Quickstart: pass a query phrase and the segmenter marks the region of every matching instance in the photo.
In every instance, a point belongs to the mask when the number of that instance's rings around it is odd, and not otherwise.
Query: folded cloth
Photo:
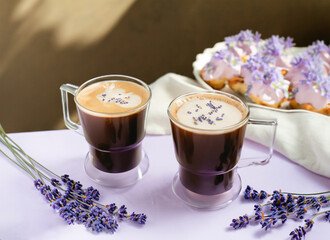
[[[201,91],[205,89],[200,86],[197,82],[187,77],[172,73],[168,73],[160,78],[150,85],[152,92],[152,98],[148,114],[147,131],[148,134],[170,134],[170,123],[167,114],[167,109],[171,101],[176,97],[182,94],[195,91]]]
[[[277,119],[278,123],[277,133],[275,141],[274,149],[293,161],[311,171],[330,178],[330,117],[323,115],[303,110],[285,110],[269,108],[252,104],[250,108],[251,118],[266,119]],[[147,134],[170,134],[170,123],[167,114],[167,108],[171,101],[176,97],[182,94],[195,91],[201,91],[206,90],[198,82],[187,77],[172,73],[168,73],[158,79],[150,85],[152,92],[152,99],[149,111],[147,126]],[[269,142],[271,131],[264,130],[265,128],[254,127],[246,132],[246,137],[261,144]]]

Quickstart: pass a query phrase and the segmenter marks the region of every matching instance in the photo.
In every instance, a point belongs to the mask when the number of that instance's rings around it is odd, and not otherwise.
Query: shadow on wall
[[[235,34],[242,30],[249,29],[260,32],[264,39],[274,34],[293,37],[297,46],[306,46],[318,39],[330,44],[330,18],[328,11],[330,4],[328,0],[319,1],[297,0],[264,1],[254,0],[247,1],[233,0],[177,0],[112,0],[84,1],[80,0],[62,1],[20,0],[22,1],[1,1],[0,7],[0,122],[8,132],[44,130],[63,128],[62,113],[59,87],[64,83],[81,84],[89,79],[100,75],[120,73],[134,76],[150,83],[169,71],[192,77],[192,63],[198,53],[220,41],[226,36]]]

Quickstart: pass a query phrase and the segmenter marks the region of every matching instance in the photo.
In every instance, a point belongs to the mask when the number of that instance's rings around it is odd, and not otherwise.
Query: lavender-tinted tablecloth
[[[144,178],[131,188],[121,189],[111,189],[94,184],[84,173],[83,164],[88,148],[84,138],[68,130],[58,130],[56,131],[47,131],[9,134],[28,154],[58,174],[68,173],[73,179],[78,180],[86,187],[92,185],[98,188],[101,193],[101,202],[110,203],[125,204],[129,211],[143,212],[148,215],[147,224],[143,226],[121,223],[117,232],[112,236],[105,234],[94,234],[88,231],[81,225],[67,225],[58,215],[43,199],[42,195],[35,189],[31,178],[8,161],[4,156],[0,154],[0,187],[1,191],[0,204],[1,208],[0,227],[0,240],[41,239],[159,239],[246,239],[289,239],[289,233],[304,222],[289,220],[285,223],[266,232],[259,226],[250,226],[245,229],[235,231],[229,227],[231,220],[245,213],[253,214],[253,203],[243,200],[242,195],[226,208],[215,211],[203,211],[193,209],[183,203],[172,193],[171,184],[178,167],[174,154],[171,136],[167,135],[159,136],[148,136],[143,140],[143,145],[150,159],[150,168]],[[312,192],[330,190],[330,179],[315,174],[292,162],[276,152],[267,166],[258,166],[239,169],[238,171],[242,179],[243,189],[248,184],[258,190],[262,189],[271,192],[276,189],[298,192]],[[329,235],[329,224],[321,219],[316,219],[316,223],[311,232],[307,234],[307,239],[321,239]],[[246,139],[243,155],[247,156],[264,154],[261,146]]]

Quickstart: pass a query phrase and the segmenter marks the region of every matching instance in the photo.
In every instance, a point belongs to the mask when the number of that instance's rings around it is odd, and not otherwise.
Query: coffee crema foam
[[[143,87],[135,83],[126,81],[114,80],[109,81],[105,81],[92,84],[88,86],[79,92],[76,98],[80,105],[91,111],[102,113],[121,113],[129,111],[137,108],[146,102],[149,96],[148,91]]]
[[[200,95],[191,96],[181,100],[181,102],[177,104],[177,107],[171,111],[172,114],[178,121],[187,126],[198,129],[217,130],[227,127],[231,126],[240,122],[247,114],[247,110],[242,107],[239,103],[224,96],[202,94]]]

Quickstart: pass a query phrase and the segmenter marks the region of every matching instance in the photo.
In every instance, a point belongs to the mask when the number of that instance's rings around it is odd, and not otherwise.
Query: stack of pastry
[[[329,75],[330,67],[330,47],[326,45],[323,41],[317,41],[305,49],[305,51],[296,56],[291,52],[294,45],[292,38],[286,38],[275,35],[261,41],[259,32],[253,33],[249,30],[245,30],[236,35],[225,38],[226,48],[217,51],[201,71],[201,76],[203,80],[215,89],[220,90],[227,84],[235,91],[245,95],[253,102],[263,105],[277,108],[281,107],[283,102],[289,101],[291,108],[295,108],[304,109],[328,115],[330,115],[330,79]]]

